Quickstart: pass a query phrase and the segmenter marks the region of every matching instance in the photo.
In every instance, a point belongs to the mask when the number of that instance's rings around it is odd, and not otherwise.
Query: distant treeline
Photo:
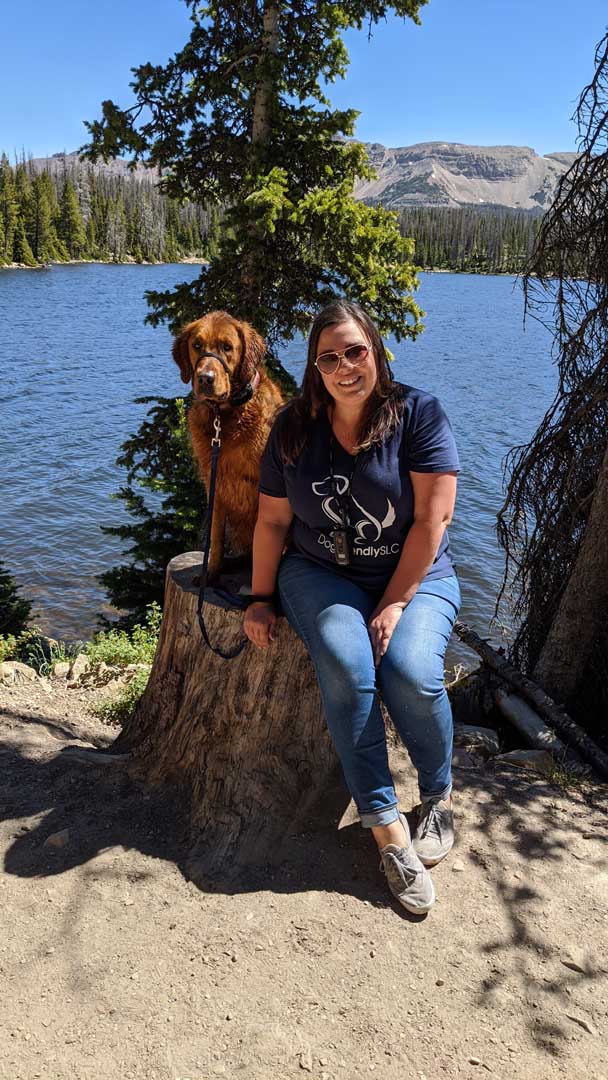
[[[38,171],[29,160],[11,166],[5,153],[0,159],[0,266],[16,263],[32,267],[58,261],[85,259],[106,261],[173,262],[189,257],[214,257],[222,213],[215,207],[208,208],[192,203],[181,205],[160,193],[152,176],[118,176],[96,171],[91,164],[75,161],[50,171]],[[401,210],[399,217],[402,234],[416,240],[415,262],[423,268],[488,273],[518,273],[531,251],[542,214],[499,207],[477,208],[418,207]]]
[[[414,238],[416,242],[415,263],[423,268],[484,273],[518,273],[531,252],[542,216],[540,211],[523,211],[500,207],[467,207],[463,208],[421,207],[401,210],[399,217],[402,235]]]
[[[113,176],[94,171],[92,165],[76,162],[56,171],[39,171],[27,160],[12,167],[4,153],[0,160],[0,265],[15,263],[33,267],[51,262],[85,259],[107,261],[174,262],[186,257],[203,257],[211,255],[219,221],[218,212],[192,203],[180,205],[160,193],[151,178]]]

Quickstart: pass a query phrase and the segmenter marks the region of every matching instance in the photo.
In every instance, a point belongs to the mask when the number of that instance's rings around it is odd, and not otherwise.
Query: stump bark
[[[129,752],[132,770],[150,784],[174,783],[187,798],[190,809],[191,853],[187,871],[194,880],[227,875],[245,866],[279,862],[285,838],[304,824],[315,802],[332,789],[338,810],[345,809],[349,799],[326,727],[315,673],[305,648],[283,617],[278,620],[276,641],[265,651],[248,644],[238,657],[228,662],[214,655],[203,643],[196,616],[198,588],[193,581],[201,571],[202,553],[193,551],[174,558],[167,568],[164,611],[159,641],[148,686],[135,712],[112,747],[115,752]],[[210,589],[202,611],[211,642],[229,651],[243,636],[242,614]],[[234,579],[223,583],[235,591],[240,583]]]

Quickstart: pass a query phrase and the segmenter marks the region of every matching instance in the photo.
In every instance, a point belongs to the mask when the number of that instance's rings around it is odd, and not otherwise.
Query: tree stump
[[[135,712],[112,747],[114,751],[130,753],[131,769],[149,784],[175,783],[190,805],[191,852],[187,870],[194,881],[220,875],[224,878],[240,868],[279,862],[284,840],[304,823],[315,802],[333,788],[343,810],[350,801],[326,727],[315,673],[305,648],[284,618],[279,618],[276,641],[265,651],[248,644],[238,657],[227,662],[209,651],[202,638],[196,615],[198,588],[193,581],[201,571],[202,553],[192,552],[175,557],[167,567],[164,611],[159,641],[149,682]],[[202,611],[211,642],[229,651],[243,636],[241,613],[210,588]],[[238,590],[239,580],[222,581],[232,591]]]

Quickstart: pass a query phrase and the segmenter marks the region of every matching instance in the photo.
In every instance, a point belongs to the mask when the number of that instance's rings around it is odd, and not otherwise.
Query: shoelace
[[[436,833],[440,842],[442,838],[441,827],[441,811],[436,803],[429,803],[425,812],[424,803],[422,808],[426,815],[422,820],[421,839],[424,839],[433,828]]]
[[[404,884],[408,887],[413,884],[419,871],[404,864],[400,857],[391,852],[386,852],[382,858],[380,865],[381,872],[385,874],[390,884],[397,889]]]

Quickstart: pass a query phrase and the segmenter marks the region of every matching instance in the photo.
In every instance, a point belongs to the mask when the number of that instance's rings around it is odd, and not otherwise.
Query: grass
[[[563,756],[559,758],[555,758],[552,766],[548,773],[548,779],[556,787],[565,792],[572,790],[581,790],[583,785],[584,773],[571,764]]]

